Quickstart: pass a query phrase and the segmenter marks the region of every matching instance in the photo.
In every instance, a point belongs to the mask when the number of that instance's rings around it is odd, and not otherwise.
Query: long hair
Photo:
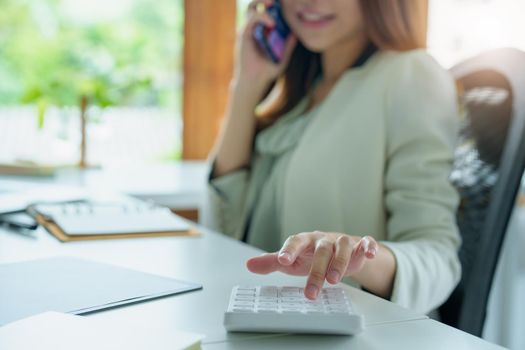
[[[426,47],[426,18],[427,0],[358,0],[364,17],[366,35],[373,45],[380,50],[388,50],[403,51]],[[257,111],[259,130],[270,126],[281,116],[289,112],[310,92],[316,79],[320,76],[322,71],[320,54],[310,51],[299,42],[293,52],[289,64],[283,73],[270,87],[261,102],[266,101]]]

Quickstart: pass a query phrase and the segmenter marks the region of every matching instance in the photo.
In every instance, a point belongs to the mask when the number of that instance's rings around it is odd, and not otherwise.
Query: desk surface
[[[98,191],[108,190],[112,192],[117,191],[143,200],[152,200],[158,204],[174,209],[199,209],[205,187],[206,163],[202,161],[185,161],[144,166],[128,166],[110,167],[103,169],[67,169],[58,171],[56,175],[51,177],[11,176],[0,175],[0,183],[8,181],[10,186],[17,184],[17,188],[23,188],[24,184],[33,186],[38,185],[67,185],[80,187]]]
[[[227,342],[206,344],[205,350],[235,350],[248,349],[252,350],[275,349],[294,349],[309,350],[328,349],[335,350],[342,349],[377,350],[391,349],[410,350],[414,349],[437,350],[449,349],[458,350],[474,349],[479,350],[493,350],[502,348],[466,333],[462,332],[430,319],[409,321],[370,326],[362,333],[353,337],[337,336],[285,335],[269,335],[258,339],[234,340]]]
[[[441,348],[468,349],[487,349],[498,348],[486,342],[430,320],[418,314],[359,290],[348,287],[356,309],[364,314],[368,329],[357,337],[323,336],[282,336],[225,332],[222,321],[232,287],[237,284],[251,285],[302,285],[305,280],[278,274],[260,276],[249,273],[243,263],[249,257],[260,254],[259,250],[204,229],[202,237],[180,237],[61,243],[42,230],[38,230],[34,237],[26,237],[0,229],[0,263],[18,261],[59,255],[76,256],[203,284],[203,290],[97,313],[87,316],[111,322],[115,327],[126,324],[143,325],[155,322],[159,328],[168,332],[177,329],[205,334],[204,349],[239,349],[247,347],[261,349],[290,347],[299,349],[330,348],[381,349],[391,345],[405,348],[428,348],[429,342]]]

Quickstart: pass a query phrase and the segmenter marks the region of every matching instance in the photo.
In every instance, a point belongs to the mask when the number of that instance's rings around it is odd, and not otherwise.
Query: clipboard
[[[176,236],[200,236],[198,230],[186,221],[172,213],[169,209],[141,202],[115,203],[81,202],[83,203],[43,204],[32,205],[27,210],[30,215],[51,234],[62,242],[127,238],[171,237]]]

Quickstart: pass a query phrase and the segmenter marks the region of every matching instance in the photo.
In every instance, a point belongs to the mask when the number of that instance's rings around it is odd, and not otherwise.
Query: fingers
[[[369,236],[365,236],[362,240],[364,241],[363,251],[364,251],[366,257],[370,259],[374,258],[377,253],[379,246],[377,242],[374,238]]]
[[[352,251],[352,247],[354,242],[350,236],[346,235],[342,235],[337,238],[335,245],[335,253],[333,258],[331,264],[329,271],[327,274],[327,281],[332,284],[336,284],[339,283],[346,270],[350,260]]]
[[[248,13],[252,12],[261,13],[266,11],[266,8],[270,6],[273,2],[273,0],[252,0],[248,5]]]
[[[345,275],[351,275],[356,273],[360,271],[364,264],[366,259],[372,259],[376,256],[378,248],[378,244],[375,239],[369,236],[365,236],[358,241],[355,245],[352,251],[351,258],[346,270]]]
[[[293,235],[288,238],[279,252],[265,254],[247,260],[247,268],[252,272],[260,274],[266,274],[278,271],[293,275],[308,275],[307,281],[304,293],[307,298],[313,300],[317,298],[319,292],[323,286],[325,279],[332,284],[340,283],[342,277],[354,275],[362,269],[367,259],[374,259],[379,249],[378,243],[370,236],[361,237],[357,242],[358,237],[342,234],[324,233],[318,231]]]
[[[255,14],[251,16],[246,24],[246,26],[244,32],[246,36],[251,38],[252,33],[256,25],[261,24],[265,26],[266,27],[273,28],[275,25],[275,21],[268,13],[264,13],[260,14],[259,13],[255,13]]]
[[[278,259],[281,264],[285,266],[288,266],[294,263],[298,256],[309,246],[312,241],[308,234],[296,234],[298,235],[293,235],[288,238],[279,252]]]
[[[247,28],[251,31],[256,24],[262,24],[268,27],[275,27],[275,21],[268,13],[265,9],[273,3],[273,0],[257,0],[251,2],[248,8],[249,18],[248,16]]]
[[[305,290],[305,296],[309,299],[313,300],[317,298],[317,296],[323,285],[328,267],[332,258],[334,246],[332,242],[326,239],[321,239],[317,241],[313,259]]]
[[[249,259],[246,263],[248,270],[254,273],[261,274],[268,274],[279,270],[280,265],[277,259],[277,253],[267,253],[260,256]]]

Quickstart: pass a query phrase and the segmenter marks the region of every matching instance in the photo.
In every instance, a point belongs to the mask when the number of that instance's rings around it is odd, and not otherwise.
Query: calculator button
[[[248,291],[247,290],[255,292],[256,291],[256,287],[239,287],[237,288],[238,292],[240,290]]]
[[[284,297],[284,295],[281,299],[281,301],[286,302],[298,302],[302,303],[304,300],[303,298],[297,297]]]
[[[259,302],[258,304],[259,306],[272,307],[278,305],[278,303],[270,302]]]
[[[279,299],[276,297],[265,297],[259,296],[258,298],[259,302],[278,302]]]
[[[303,306],[302,305],[292,304],[281,304],[280,307],[282,309],[290,309],[297,310],[295,309],[302,310],[303,308]]]
[[[328,312],[337,313],[346,313],[349,311],[345,308],[328,308],[326,309]]]
[[[283,302],[279,304],[281,305],[281,307],[285,308],[289,307],[290,308],[298,308],[302,307],[302,304],[293,303],[289,302]]]
[[[258,311],[258,312],[263,313],[278,313],[278,309],[277,308],[273,309],[267,308],[262,308],[264,309],[259,308]]]
[[[259,295],[265,297],[277,297],[278,295],[278,291],[277,287],[262,287],[260,290]]]
[[[238,290],[236,294],[239,295],[251,295],[255,296],[255,292],[254,291],[246,290]]]
[[[253,306],[254,304],[253,302],[245,301],[234,301],[234,306]]]
[[[321,305],[305,305],[305,310],[322,310],[325,308]]]
[[[248,313],[252,313],[255,311],[251,308],[237,307],[232,308],[233,312]]]
[[[302,310],[300,309],[282,309],[282,313],[285,314],[303,314]]]
[[[326,301],[329,304],[346,304],[346,299],[340,298],[336,299],[330,299]]]

